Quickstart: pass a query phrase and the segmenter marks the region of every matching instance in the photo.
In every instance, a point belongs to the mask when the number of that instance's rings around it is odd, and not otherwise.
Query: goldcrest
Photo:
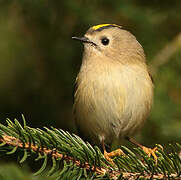
[[[84,49],[81,68],[76,79],[76,88],[74,96],[74,106],[73,106],[76,124],[82,135],[96,144],[110,144],[115,140],[120,140],[124,138],[130,138],[135,135],[136,132],[140,130],[149,114],[152,106],[153,96],[153,84],[146,63],[144,51],[140,43],[136,40],[135,36],[118,25],[112,24],[103,24],[90,27],[83,37],[73,37],[73,39],[82,41]]]

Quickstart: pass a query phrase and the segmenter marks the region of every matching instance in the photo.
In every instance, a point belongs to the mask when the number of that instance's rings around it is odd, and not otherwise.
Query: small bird
[[[152,155],[156,161],[156,156],[155,154],[156,148],[152,149],[144,146],[138,143],[132,138],[135,133],[140,130],[149,114],[152,106],[153,96],[153,83],[146,64],[144,51],[140,43],[136,40],[135,36],[120,26],[115,24],[102,24],[90,27],[83,37],[72,37],[73,39],[81,41],[84,46],[84,50],[81,68],[76,79],[76,87],[74,97],[74,106],[73,106],[75,117],[75,121],[78,128],[82,135],[93,142],[95,144],[101,144],[103,148],[105,158],[111,161],[112,156],[124,154],[121,149],[109,153],[106,151],[105,144],[109,145],[116,140],[120,140],[124,138],[139,146],[150,156]]]

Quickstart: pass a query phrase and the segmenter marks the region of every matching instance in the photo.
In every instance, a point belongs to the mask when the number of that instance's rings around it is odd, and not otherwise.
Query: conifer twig
[[[34,175],[38,175],[45,171],[48,163],[47,158],[52,159],[52,166],[48,173],[50,175],[56,175],[59,179],[68,176],[77,176],[87,178],[89,179],[94,177],[96,178],[101,177],[109,179],[115,179],[119,178],[132,179],[147,178],[145,179],[156,178],[154,179],[170,178],[179,179],[181,175],[181,160],[178,154],[181,149],[181,145],[177,142],[175,146],[170,145],[172,152],[169,154],[165,153],[158,145],[158,153],[157,151],[158,162],[156,166],[153,157],[148,157],[141,148],[137,148],[133,149],[138,153],[135,153],[123,145],[122,149],[127,156],[123,156],[115,157],[113,160],[115,164],[113,165],[106,161],[106,160],[98,147],[92,147],[88,142],[86,143],[79,137],[77,135],[71,134],[60,129],[52,128],[50,129],[45,127],[44,130],[32,128],[27,126],[23,116],[24,126],[23,126],[16,120],[13,122],[7,119],[8,126],[0,125],[0,143],[1,152],[6,152],[6,154],[12,154],[18,150],[24,151],[24,154],[19,163],[23,162],[33,153],[39,156],[34,160],[44,159],[42,166]],[[64,163],[62,167],[58,165],[61,159]]]
[[[52,156],[53,157],[57,159],[61,158],[67,161],[74,161],[74,163],[79,167],[82,167],[80,161],[76,160],[75,159],[75,162],[72,157],[64,155],[60,153],[56,152],[56,150],[52,150],[45,148],[38,148],[38,146],[30,145],[26,143],[27,144],[23,144],[19,139],[12,136],[4,135],[0,138],[0,140],[1,142],[16,147],[32,150],[32,151],[41,153]],[[142,175],[138,172],[133,173],[129,172],[124,172],[123,174],[122,172],[122,177],[128,179],[146,178],[147,179],[153,178],[154,179],[161,179],[165,178],[165,175],[163,174],[158,174],[154,175],[146,174]],[[110,178],[115,179],[119,176],[120,176],[121,173],[118,171],[113,170],[111,173],[110,170],[107,169],[102,167],[102,168],[91,166],[87,163],[85,163],[84,166],[87,170],[92,170],[98,174],[104,175],[106,173],[110,173]],[[177,177],[176,174],[171,174],[170,177],[175,178]]]
[[[87,169],[88,170],[92,170],[97,173],[102,175],[106,173],[107,170],[105,168],[101,168],[93,166],[90,166],[87,162],[82,165],[81,164],[79,160],[75,160],[70,156],[64,155],[56,151],[56,149],[50,150],[52,149],[42,148],[37,147],[39,146],[34,145],[30,145],[26,143],[24,145],[18,138],[12,137],[14,136],[2,135],[4,136],[0,137],[0,141],[3,143],[5,143],[12,146],[21,148],[30,150],[36,152],[42,153],[48,155],[57,159],[62,159],[68,161],[72,161],[79,167],[83,167]]]

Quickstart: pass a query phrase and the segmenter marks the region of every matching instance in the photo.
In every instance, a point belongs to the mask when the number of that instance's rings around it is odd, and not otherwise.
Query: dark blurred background
[[[1,0],[0,3],[0,105],[0,117],[1,123],[5,123],[6,118],[21,120],[21,114],[24,114],[28,125],[32,127],[48,127],[52,126],[75,132],[72,111],[74,82],[80,66],[83,47],[80,43],[72,41],[72,35],[82,36],[89,27],[97,24],[108,23],[115,23],[123,26],[134,34],[143,46],[152,72],[155,84],[155,97],[153,110],[142,132],[138,137],[139,141],[144,144],[151,146],[156,143],[165,145],[172,142],[179,142],[181,139],[181,12],[181,0],[173,0],[172,3],[168,0],[154,0],[150,1],[146,0],[124,0],[120,1],[104,0],[69,0],[65,1],[61,0],[23,0],[19,1]]]

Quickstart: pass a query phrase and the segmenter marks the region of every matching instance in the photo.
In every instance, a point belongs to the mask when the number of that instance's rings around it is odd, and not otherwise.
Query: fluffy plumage
[[[105,25],[95,26],[89,29],[82,39],[80,38],[74,38],[83,41],[84,45],[84,50],[81,68],[76,80],[76,89],[74,97],[74,109],[76,124],[83,135],[95,143],[100,144],[103,140],[110,145],[114,140],[132,136],[142,127],[151,109],[153,96],[153,84],[148,71],[145,61],[145,57],[143,49],[141,45],[131,33],[123,29],[120,26],[107,24]]]

